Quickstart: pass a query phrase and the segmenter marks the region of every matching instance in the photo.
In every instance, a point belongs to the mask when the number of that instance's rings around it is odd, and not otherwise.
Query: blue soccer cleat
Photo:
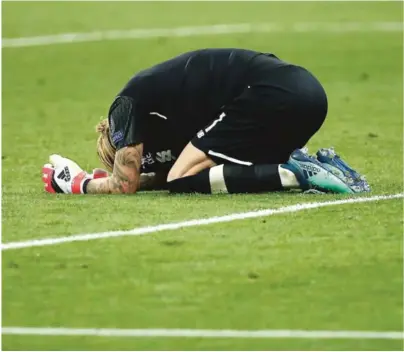
[[[310,156],[307,152],[307,149],[296,149],[291,155],[287,163],[281,166],[288,169],[294,173],[303,191],[314,193],[326,192],[341,193],[356,193],[345,181],[345,179],[339,177],[329,170],[331,169],[331,163],[326,163],[324,164],[318,160],[314,156]]]
[[[334,148],[322,148],[316,153],[317,159],[322,165],[326,169],[341,180],[351,189],[351,193],[355,193],[370,192],[371,190],[370,186],[366,180],[366,178],[353,169],[344,161],[335,152]]]

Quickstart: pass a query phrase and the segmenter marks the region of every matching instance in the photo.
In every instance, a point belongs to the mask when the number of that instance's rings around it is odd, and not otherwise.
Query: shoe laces
[[[317,159],[315,155],[313,155],[309,154],[309,150],[308,147],[304,146],[306,147],[304,147],[299,150],[306,155],[313,163],[320,164],[320,163]]]

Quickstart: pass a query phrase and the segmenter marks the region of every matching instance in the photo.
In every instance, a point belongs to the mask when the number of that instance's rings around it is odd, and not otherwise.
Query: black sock
[[[209,173],[210,169],[206,169],[195,175],[176,179],[167,183],[167,187],[170,193],[203,193],[207,194],[211,193],[211,188],[209,178]]]
[[[229,164],[216,166],[210,169],[203,170],[199,174],[178,179],[172,181],[167,184],[171,193],[256,193],[278,191],[283,189],[280,178],[278,168],[279,164],[265,164],[246,166]]]
[[[260,164],[249,166],[235,165],[225,165],[223,169],[223,174],[228,193],[255,193],[277,191],[282,189],[281,179],[280,178],[278,168],[278,164]]]

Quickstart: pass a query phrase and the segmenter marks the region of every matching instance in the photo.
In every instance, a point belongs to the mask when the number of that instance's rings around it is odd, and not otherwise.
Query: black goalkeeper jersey
[[[144,143],[143,167],[142,171],[153,171],[164,165],[169,167],[185,146],[199,131],[217,119],[221,109],[238,97],[249,84],[259,84],[263,76],[268,81],[268,73],[280,67],[291,65],[278,59],[273,55],[249,50],[237,49],[205,49],[186,53],[142,71],[135,75],[118,94],[109,111],[109,118],[111,139],[118,150],[129,145]]]

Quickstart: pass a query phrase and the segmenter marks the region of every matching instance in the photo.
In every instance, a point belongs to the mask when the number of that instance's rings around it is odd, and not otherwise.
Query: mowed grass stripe
[[[212,224],[221,223],[267,216],[296,212],[304,210],[313,209],[330,206],[380,201],[401,198],[403,198],[403,193],[391,195],[381,195],[369,197],[361,197],[330,201],[297,204],[289,206],[273,209],[267,209],[241,213],[237,213],[221,216],[191,220],[182,222],[163,224],[155,226],[150,226],[132,229],[132,230],[113,231],[98,233],[80,234],[57,238],[38,239],[34,240],[5,243],[1,245],[1,250],[6,250],[22,248],[37,247],[53,245],[78,241],[86,241],[107,238],[126,236],[137,236],[164,231]]]
[[[358,32],[403,32],[403,24],[399,22],[372,22],[368,23],[356,22],[337,22],[333,23],[317,22],[302,22],[300,23],[287,24],[277,23],[262,23],[254,24],[250,23],[230,24],[221,24],[205,26],[182,27],[120,30],[97,31],[82,33],[64,33],[55,35],[12,38],[3,38],[2,43],[2,48],[35,46],[85,42],[90,42],[108,40],[137,39],[142,39],[162,37],[186,37],[204,35],[218,35],[223,34],[279,32],[318,32],[335,33]]]

